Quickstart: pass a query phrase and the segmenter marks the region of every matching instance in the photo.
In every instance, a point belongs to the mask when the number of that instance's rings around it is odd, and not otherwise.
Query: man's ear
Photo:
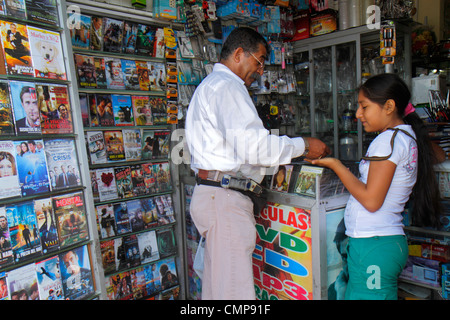
[[[242,59],[244,54],[245,54],[245,50],[244,52],[243,48],[240,47],[236,49],[233,53],[233,58],[235,62],[235,63],[239,63]]]

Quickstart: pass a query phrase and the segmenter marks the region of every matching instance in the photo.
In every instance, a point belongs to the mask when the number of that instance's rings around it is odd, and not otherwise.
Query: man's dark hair
[[[220,57],[221,60],[225,60],[238,48],[242,48],[245,52],[252,53],[258,51],[259,43],[266,47],[267,53],[271,49],[267,42],[262,35],[253,29],[248,27],[240,27],[233,30],[228,36],[224,42]]]

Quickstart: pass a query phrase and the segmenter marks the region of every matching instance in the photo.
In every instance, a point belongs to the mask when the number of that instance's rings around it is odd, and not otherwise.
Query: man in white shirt
[[[228,176],[247,182],[251,190],[258,194],[258,184],[262,181],[267,168],[290,163],[292,158],[303,156],[313,159],[329,155],[329,148],[321,141],[315,138],[292,138],[272,135],[264,127],[247,89],[257,79],[257,74],[262,75],[269,46],[264,38],[251,28],[244,27],[233,30],[224,43],[220,62],[215,65],[212,73],[205,78],[196,90],[189,105],[186,122],[186,136],[192,162],[191,167],[197,175],[197,182],[191,202],[191,215],[198,230],[206,239],[204,269],[202,281],[202,299],[255,299],[251,257],[255,246],[256,234],[252,199],[239,191],[226,187]]]

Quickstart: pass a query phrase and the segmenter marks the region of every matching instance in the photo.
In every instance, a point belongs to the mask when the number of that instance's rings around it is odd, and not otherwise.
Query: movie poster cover
[[[140,90],[139,77],[135,61],[133,60],[126,60],[122,59],[121,61],[123,76],[125,88],[127,90]]]
[[[0,198],[6,198],[13,197],[21,195],[21,188],[19,184],[18,168],[17,165],[15,146],[13,141],[0,141],[0,186],[1,184],[0,193]]]
[[[73,249],[59,255],[60,259],[62,282],[66,301],[67,300],[82,300],[89,297],[95,293],[88,250],[86,245],[81,247]]]
[[[42,133],[41,128],[39,107],[35,84],[31,82],[17,81],[10,81],[11,99],[14,112],[16,135],[30,135],[28,134],[38,135]]]
[[[112,89],[125,90],[124,75],[122,67],[122,60],[118,58],[110,57],[105,57],[105,69],[107,85],[107,89]]]
[[[115,126],[134,126],[134,115],[132,107],[132,100],[130,95],[121,95],[113,94],[112,96],[111,94],[113,110],[114,118],[114,122]]]
[[[125,160],[125,155],[123,141],[123,135],[121,130],[109,130],[104,132],[104,136],[107,153],[107,162],[121,161]]]
[[[126,202],[127,206],[130,224],[132,231],[132,232],[136,232],[144,230],[144,224],[142,214],[142,206],[140,200],[141,199],[132,199],[134,200],[129,200]]]
[[[133,95],[132,98],[132,102],[135,121],[136,125],[139,126],[149,126],[153,125],[152,109],[150,105],[150,97],[146,96],[139,96]]]
[[[10,234],[11,243],[13,251],[14,259],[15,263],[17,263],[25,261],[41,255],[42,253],[42,249],[36,216],[34,209],[34,205],[32,201],[29,201],[15,205],[6,205],[6,212]]]
[[[149,75],[150,87],[150,91],[165,91],[166,89],[166,67],[164,63],[160,62],[149,61],[147,62],[148,66]]]
[[[115,167],[114,170],[116,183],[117,187],[117,191],[119,199],[129,198],[134,196],[132,188],[131,173],[131,168],[128,166],[124,166],[122,167]]]
[[[142,213],[143,217],[144,227],[145,229],[149,229],[158,226],[158,211],[153,197],[149,197],[149,198],[140,199],[141,201]]]
[[[115,260],[116,270],[122,270],[126,268],[126,253],[125,246],[123,242],[123,238],[121,237],[119,238],[115,238],[114,240]]]
[[[6,14],[14,17],[18,19],[23,19],[24,21],[27,17],[26,12],[26,5],[25,0],[6,0],[4,1],[6,12]]]
[[[88,94],[83,93],[79,93],[80,108],[83,126],[85,128],[86,128],[90,127],[89,112],[89,106],[90,108],[88,101]]]
[[[8,290],[7,277],[6,272],[0,272],[0,289],[1,287],[0,294],[0,300],[9,300],[9,294]]]
[[[139,267],[130,271],[132,282],[132,288],[133,298],[134,300],[138,300],[143,298],[147,296],[145,288],[146,284],[145,276],[143,267]]]
[[[26,6],[27,20],[39,22],[52,25],[58,25],[59,21],[57,7],[57,0],[25,0]]]
[[[117,199],[118,197],[116,183],[115,181],[114,168],[103,168],[101,169],[97,169],[95,170],[97,186],[98,188],[99,199],[101,202],[111,200]]]
[[[75,20],[71,16],[76,14],[76,23],[73,28],[70,28],[70,32],[72,47],[76,49],[89,49],[90,45],[90,36],[91,16],[86,15],[77,13],[68,13],[68,20]]]
[[[172,187],[171,184],[171,179],[169,162],[160,162],[162,163],[157,163],[153,164],[153,171],[156,176],[156,182],[157,186],[156,189],[156,193],[167,192],[165,191],[170,191]]]
[[[176,254],[177,249],[176,247],[175,238],[173,230],[173,228],[169,228],[167,229],[160,229],[156,231],[157,240],[158,244],[158,248],[161,259],[165,258],[172,255]]]
[[[86,94],[86,99],[88,111],[89,123],[90,127],[96,127],[100,126],[100,123],[98,114],[97,109],[96,94],[92,93],[93,94]]]
[[[94,202],[98,202],[99,200],[99,196],[98,183],[96,174],[96,170],[89,170],[90,180],[91,188]]]
[[[43,255],[44,254],[50,253],[59,249],[59,238],[57,226],[57,222],[54,213],[52,199],[50,198],[45,198],[43,199],[38,199],[34,200],[34,209],[36,214],[41,242]]]
[[[139,85],[139,89],[143,91],[149,91],[150,89],[150,83],[148,66],[147,61],[135,61],[137,71],[138,75]]]
[[[85,200],[82,192],[75,193],[58,196],[52,198],[56,221],[57,221],[57,226],[60,239],[60,246],[63,248],[76,244],[89,239],[88,224],[87,224]]]
[[[57,32],[34,27],[28,25],[28,34],[34,70],[34,76],[37,78],[41,78],[61,80],[67,80],[66,72],[60,34]]]
[[[110,127],[114,126],[114,115],[112,102],[112,98],[110,94],[105,94],[97,93],[95,94],[96,106],[96,115],[98,119],[99,126],[107,127],[112,126]]]
[[[165,98],[159,97],[150,97],[150,105],[152,110],[153,124],[156,125],[163,125],[167,124],[167,101]]]
[[[68,89],[66,85],[48,84],[36,84],[36,88],[40,113],[41,125],[41,130],[43,134],[58,134],[73,133],[73,128],[72,109],[71,107]]]
[[[15,135],[13,114],[12,105],[10,97],[10,93],[9,82],[6,80],[0,80],[0,136],[9,135]]]
[[[114,246],[115,240],[113,239],[111,240],[101,241],[100,244],[100,248],[101,252],[103,269],[105,274],[107,274],[112,273],[116,271],[115,256],[115,250]]]
[[[142,160],[155,159],[167,159],[169,154],[170,138],[170,130],[143,130],[142,137]]]
[[[131,227],[129,222],[129,218],[127,205],[126,202],[121,202],[117,203],[114,203],[113,207],[114,207],[115,220],[118,234],[125,234],[129,232],[131,232]]]
[[[157,58],[165,58],[165,49],[164,32],[164,28],[157,28],[155,35],[154,53],[154,57]]]
[[[31,56],[30,45],[28,37],[28,31],[27,26],[15,22],[1,21],[0,20],[2,45],[6,64],[6,68],[7,74],[12,75],[34,76],[33,62]]]
[[[96,81],[98,90],[99,89],[107,89],[106,69],[105,60],[104,58],[98,57],[94,57],[95,73]]]
[[[39,296],[40,300],[64,300],[64,295],[61,276],[59,256],[54,256],[47,259],[37,262],[35,266],[39,291]]]
[[[103,133],[102,131],[86,131],[86,135],[88,146],[89,153],[91,164],[99,164],[107,162],[106,154],[106,150]]]
[[[141,160],[141,138],[140,133],[141,133],[140,129],[123,129],[122,132],[124,140],[124,146],[125,156],[127,161],[136,161]]]
[[[80,54],[74,54],[75,66],[77,73],[78,85],[83,88],[96,88],[97,86],[96,78],[95,65],[94,57],[86,55]]]
[[[146,289],[147,295],[152,295],[160,291],[161,289],[161,281],[160,277],[159,268],[157,268],[157,264],[155,261],[155,263],[148,265],[144,266],[144,271],[146,283]]]
[[[291,176],[293,169],[293,165],[280,165],[277,172],[272,176],[271,190],[282,192],[288,192]]]
[[[99,16],[92,16],[91,18],[90,35],[90,49],[93,50],[98,51],[102,51],[103,49],[103,44],[104,40],[103,33],[103,18]]]
[[[173,208],[172,199],[171,195],[164,195],[160,196],[155,196],[154,200],[158,209],[158,225],[163,225],[173,223],[175,222],[174,212]]]
[[[155,261],[160,259],[157,242],[156,237],[156,232],[153,230],[143,233],[137,235],[141,258],[141,264],[145,264],[150,262]]]
[[[303,209],[269,202],[256,219],[257,243],[253,256],[254,276],[257,300],[264,300],[275,299],[282,300],[312,300],[312,290],[313,282],[312,275],[311,230],[310,210]],[[271,281],[275,281],[274,285],[269,287],[264,285],[267,281],[266,277],[270,277]]]
[[[319,168],[310,166],[302,166],[300,173],[299,173],[295,184],[294,193],[297,193],[301,195],[312,197],[316,197],[316,175],[323,173],[323,168]]]
[[[103,50],[107,52],[113,52],[120,53],[122,50],[122,41],[123,35],[124,21],[111,18],[107,17],[103,17],[103,21],[104,43]]]
[[[99,229],[99,236],[103,239],[115,236],[117,233],[116,227],[115,220],[114,208],[112,204],[104,204],[96,206],[97,218]]]
[[[7,272],[8,287],[9,295],[9,300],[39,300],[39,291],[37,277],[34,263],[15,269]]]
[[[138,25],[135,23],[130,22],[125,20],[124,24],[123,37],[123,42],[122,46],[123,50],[123,53],[131,54],[135,54],[136,44],[137,33]]]
[[[141,55],[143,55],[149,57],[153,57],[153,56],[155,37],[156,28],[152,26],[143,24],[139,24],[138,27],[137,33],[136,50],[136,54]]]
[[[16,162],[18,170],[19,182],[21,188],[22,196],[28,196],[50,191],[49,175],[47,169],[47,163],[45,153],[43,149],[44,145],[43,140],[28,140],[24,141],[14,141],[14,144],[16,152]]]
[[[134,196],[141,196],[146,194],[147,193],[145,185],[143,171],[142,172],[142,167],[140,164],[136,164],[131,166],[131,176],[132,180],[133,192]]]
[[[14,259],[9,229],[8,224],[8,218],[6,213],[6,209],[3,205],[0,209],[0,238],[2,241],[0,248],[0,268],[3,268],[13,264],[14,263]],[[0,295],[0,299],[2,298]]]
[[[175,260],[174,258],[169,258],[156,262],[157,266],[156,267],[159,271],[160,276],[161,288],[163,290],[170,288],[179,284],[178,279],[176,267]]]
[[[123,243],[125,248],[126,256],[126,264],[127,264],[126,268],[130,268],[134,267],[139,266],[141,262],[140,260],[140,256],[138,242],[136,233],[131,235],[127,235],[123,237]]]
[[[157,193],[157,188],[156,173],[153,166],[153,163],[146,163],[141,165],[144,178],[144,181],[147,192],[147,194],[152,194]]]
[[[52,139],[44,141],[44,145],[48,166],[52,191],[59,190],[81,186],[81,176],[79,170],[79,164],[76,152],[75,141],[70,138],[66,138],[62,139]]]

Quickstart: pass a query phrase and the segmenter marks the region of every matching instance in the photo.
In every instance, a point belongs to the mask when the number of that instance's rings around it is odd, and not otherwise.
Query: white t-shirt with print
[[[405,204],[408,200],[417,177],[417,144],[411,137],[399,131],[395,138],[392,155],[388,160],[397,165],[395,173],[391,184],[382,207],[375,212],[370,212],[363,207],[353,196],[350,196],[345,212],[345,217],[346,233],[349,237],[360,238],[377,236],[400,235],[404,235],[401,212],[402,214]],[[370,157],[375,156],[388,156],[391,152],[390,140],[395,131],[391,130],[386,130],[380,134],[373,140],[368,149],[366,156]],[[365,183],[367,182],[370,161],[365,160],[361,160],[359,167],[360,175],[360,180]],[[400,125],[395,128],[403,129],[408,132],[415,138],[415,134],[410,125]]]

